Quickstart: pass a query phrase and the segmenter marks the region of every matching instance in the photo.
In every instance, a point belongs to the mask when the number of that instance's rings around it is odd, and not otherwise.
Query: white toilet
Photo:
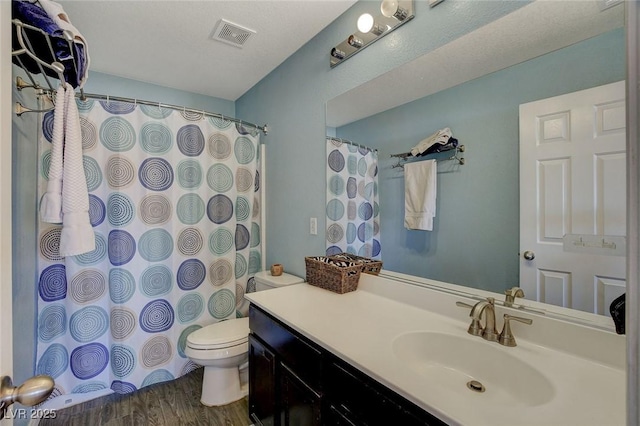
[[[248,391],[247,377],[248,371],[248,348],[249,318],[238,318],[223,321],[209,325],[195,331],[188,335],[185,349],[185,353],[194,363],[205,366],[202,389],[201,402],[208,406],[220,406],[236,401],[247,395]],[[302,278],[285,273],[279,276],[272,276],[268,270],[256,273],[255,278],[256,292],[303,282]]]

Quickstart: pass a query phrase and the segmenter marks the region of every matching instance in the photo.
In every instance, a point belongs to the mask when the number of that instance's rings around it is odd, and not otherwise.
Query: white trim
[[[13,375],[13,344],[12,321],[12,233],[11,203],[12,192],[11,179],[12,139],[11,135],[12,117],[12,93],[11,86],[12,82],[11,49],[11,1],[0,1],[0,146],[3,153],[0,157],[0,209],[0,325],[0,375]],[[3,425],[13,425],[12,419],[3,420]]]
[[[639,137],[640,132],[638,115],[640,102],[639,86],[640,76],[640,34],[638,26],[640,19],[640,8],[637,1],[626,2],[627,57],[627,205],[627,274],[626,315],[627,357],[627,396],[626,400],[627,414],[627,425],[635,425],[640,424],[640,407],[638,407],[640,378],[639,372],[640,354],[640,293],[638,283],[640,275],[639,243],[640,239],[640,177],[638,155],[640,150]]]

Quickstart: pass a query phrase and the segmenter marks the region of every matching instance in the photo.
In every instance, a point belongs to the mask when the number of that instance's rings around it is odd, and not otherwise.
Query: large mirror
[[[601,2],[534,2],[501,19],[329,101],[327,105],[327,135],[346,139],[378,150],[379,160],[378,191],[380,207],[380,234],[384,269],[467,287],[501,293],[513,286],[525,287],[520,278],[521,268],[532,265],[522,255],[520,221],[521,206],[520,158],[520,105],[622,81],[625,77],[624,7],[620,4],[606,9]],[[404,229],[404,174],[393,154],[406,153],[425,137],[448,126],[459,143],[465,146],[465,164],[447,160],[451,153],[437,154],[437,211],[432,232]],[[526,298],[603,315],[607,314],[610,301],[624,292],[624,257],[608,256],[615,265],[604,276],[614,279],[604,282],[574,282],[551,268],[546,276],[538,274]],[[624,237],[624,216],[616,216],[617,225],[603,232]],[[581,286],[588,289],[590,303],[577,302]],[[540,279],[547,279],[546,295],[540,295]],[[562,236],[547,245],[562,249]],[[616,127],[624,141],[624,121]],[[589,233],[582,231],[561,229],[559,233]],[[623,190],[621,198],[611,199],[616,204],[625,203]],[[527,185],[535,186],[540,179],[535,177]],[[536,254],[539,259],[545,247],[543,243]],[[556,130],[558,122],[551,120],[548,125]],[[553,184],[548,170],[548,187]],[[624,158],[624,152],[619,153],[617,159]],[[535,222],[522,225],[536,227]],[[616,161],[614,168],[625,162]]]

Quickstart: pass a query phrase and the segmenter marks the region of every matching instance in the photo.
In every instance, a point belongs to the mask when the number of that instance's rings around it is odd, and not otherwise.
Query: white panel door
[[[625,256],[613,256],[607,237],[626,236],[625,106],[625,85],[624,81],[520,105],[520,285],[529,299],[609,316],[608,309],[611,301],[625,291]],[[563,236],[573,234],[584,235],[589,247],[602,236],[606,240],[605,248],[589,248],[583,252],[564,250]]]

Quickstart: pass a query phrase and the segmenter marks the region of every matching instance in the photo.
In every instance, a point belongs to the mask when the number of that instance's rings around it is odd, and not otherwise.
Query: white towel
[[[66,98],[64,85],[63,87],[62,83],[56,91],[52,142],[50,166],[47,186],[47,190],[41,201],[40,210],[42,221],[50,223],[62,223],[62,196],[63,162],[64,131],[65,119],[65,108]]]
[[[73,88],[67,82],[65,125],[64,171],[63,176],[62,201],[63,225],[60,241],[60,256],[74,256],[95,250],[95,235],[90,222],[88,193],[83,164],[81,127]]]
[[[440,130],[431,135],[420,142],[416,146],[411,149],[411,153],[413,156],[417,156],[425,151],[435,144],[439,144],[443,145],[447,143],[452,136],[452,131],[448,127]]]
[[[404,224],[406,229],[426,230],[431,231],[433,228],[433,219],[436,213],[437,164],[435,159],[404,164],[405,186],[405,217]]]

